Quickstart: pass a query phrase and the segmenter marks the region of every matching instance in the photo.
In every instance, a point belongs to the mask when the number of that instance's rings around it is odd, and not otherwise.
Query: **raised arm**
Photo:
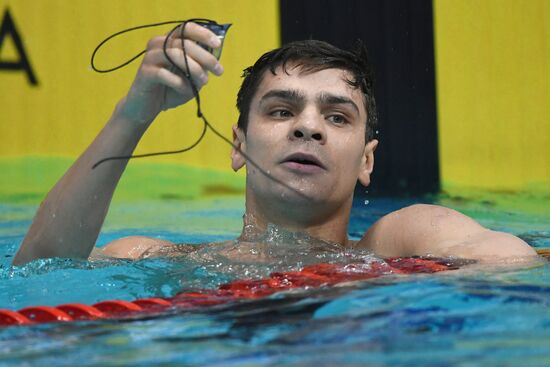
[[[384,257],[425,256],[429,255],[437,257],[455,257],[486,262],[502,261],[506,259],[525,260],[537,255],[536,251],[521,239],[508,233],[493,231],[485,228],[472,219],[454,210],[436,205],[424,205],[420,204],[407,207],[389,214],[378,221],[371,227],[359,244]]]
[[[193,93],[187,80],[176,72],[163,53],[164,35],[150,40],[142,63],[135,79],[128,93],[117,105],[111,118],[92,143],[50,191],[38,210],[31,226],[13,261],[14,266],[39,258],[62,257],[87,258],[92,250],[97,239],[115,189],[127,163],[124,159],[105,162],[92,170],[92,166],[101,159],[112,156],[131,155],[139,141],[152,122],[161,111],[183,104],[193,98]],[[185,29],[185,47],[192,78],[198,89],[208,82],[208,71],[220,76],[224,70],[215,57],[194,42],[197,41],[215,48],[220,46],[220,42],[214,34],[205,28],[196,24],[188,23]],[[174,32],[168,43],[168,54],[185,71],[185,63],[181,46],[180,32]]]

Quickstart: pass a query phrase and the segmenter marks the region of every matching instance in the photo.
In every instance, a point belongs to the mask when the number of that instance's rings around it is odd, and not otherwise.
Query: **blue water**
[[[541,366],[550,365],[550,265],[496,272],[489,269],[452,276],[446,274],[390,276],[333,287],[277,294],[265,299],[235,303],[139,320],[84,322],[0,328],[0,366],[94,366],[127,365],[242,366],[356,366]],[[36,207],[21,205],[0,205],[0,308],[17,309],[31,305],[54,305],[71,302],[91,303],[114,298],[129,300],[152,296],[171,296],[184,289],[211,288],[237,278],[266,276],[271,270],[290,270],[318,260],[333,260],[340,255],[331,252],[320,257],[309,257],[299,246],[280,255],[285,261],[256,263],[223,259],[213,248],[206,259],[160,258],[137,261],[113,260],[90,261],[58,260],[37,261],[21,268],[10,268],[10,262],[34,214]],[[101,245],[121,236],[141,234],[182,242],[214,242],[233,238],[240,233],[243,202],[230,198],[188,202],[166,201],[114,205],[99,239]],[[493,207],[462,202],[465,209],[485,225],[495,229],[503,229],[520,236],[539,249],[550,248],[549,218],[510,211],[495,211]],[[355,203],[349,234],[357,237],[380,216],[416,200],[374,199],[366,207],[362,200]]]

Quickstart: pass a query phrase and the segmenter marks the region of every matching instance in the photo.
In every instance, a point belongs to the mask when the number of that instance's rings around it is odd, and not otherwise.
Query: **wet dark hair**
[[[302,72],[315,72],[327,69],[343,69],[352,75],[352,80],[347,80],[348,84],[354,88],[360,88],[364,96],[367,113],[366,130],[366,143],[374,138],[378,121],[374,92],[374,77],[372,68],[369,63],[365,46],[359,42],[355,51],[345,51],[324,41],[312,40],[292,42],[266,53],[259,58],[254,65],[245,69],[243,73],[244,79],[237,97],[237,107],[240,113],[238,122],[238,126],[246,133],[251,102],[263,78],[264,73],[268,70],[276,76],[276,68],[281,67],[283,71],[287,72],[286,65],[291,62],[293,67],[299,67]]]

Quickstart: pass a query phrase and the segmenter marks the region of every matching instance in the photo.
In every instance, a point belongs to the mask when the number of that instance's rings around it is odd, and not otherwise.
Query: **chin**
[[[321,190],[317,187],[313,187],[310,185],[307,187],[292,186],[288,188],[281,188],[272,198],[272,200],[277,200],[288,203],[293,204],[304,204],[310,205],[315,204],[326,205],[330,200],[329,193],[323,192],[326,190]]]
[[[300,178],[277,177],[283,184],[264,178],[263,180],[254,182],[248,181],[247,184],[248,188],[252,189],[253,195],[259,198],[265,198],[261,201],[267,201],[275,205],[278,203],[293,205],[299,204],[304,205],[326,205],[335,199],[332,197],[334,184],[323,182],[324,180],[316,180]]]

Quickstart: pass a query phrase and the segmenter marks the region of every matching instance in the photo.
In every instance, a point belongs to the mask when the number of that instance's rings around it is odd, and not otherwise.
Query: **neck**
[[[241,236],[241,240],[250,240],[257,237],[265,232],[269,224],[275,225],[294,232],[301,232],[315,238],[347,246],[348,242],[347,232],[352,201],[353,196],[345,203],[339,207],[333,208],[326,205],[319,205],[307,203],[273,202],[265,203],[258,199],[247,191],[246,200],[246,212],[243,219],[243,230]]]

